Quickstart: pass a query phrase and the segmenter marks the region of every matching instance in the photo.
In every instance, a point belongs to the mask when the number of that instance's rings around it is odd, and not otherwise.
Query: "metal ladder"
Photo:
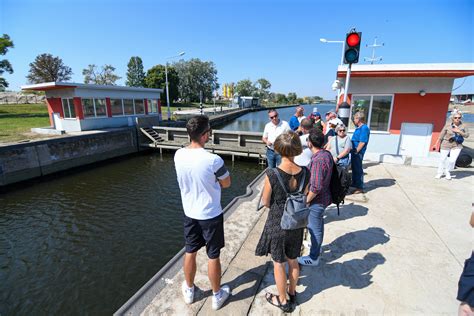
[[[160,137],[160,136],[154,129],[147,127],[143,127],[145,128],[140,128],[141,132],[151,140],[155,143],[164,141],[164,139]]]

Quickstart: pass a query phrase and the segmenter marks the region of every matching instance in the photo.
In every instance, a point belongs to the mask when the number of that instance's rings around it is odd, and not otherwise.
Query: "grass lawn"
[[[41,127],[50,126],[49,118],[46,104],[10,104],[8,105],[0,105],[0,143],[13,142],[22,140],[35,138],[34,134],[30,134],[30,129],[34,127]]]

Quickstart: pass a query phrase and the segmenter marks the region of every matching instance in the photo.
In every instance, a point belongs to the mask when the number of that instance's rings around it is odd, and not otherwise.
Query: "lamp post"
[[[320,38],[320,42],[325,43],[341,43],[342,45],[341,58],[340,65],[343,65],[344,59],[345,41],[332,40],[328,40],[324,38]],[[339,87],[339,91],[337,96],[336,107],[336,113],[337,111],[339,98],[342,92],[342,87]]]
[[[180,52],[179,54],[166,58],[165,69],[165,78],[166,84],[165,82],[166,88],[167,106],[168,121],[171,117],[170,107],[169,92],[169,86],[167,70],[168,60],[174,58],[182,56],[186,53],[184,52]]]

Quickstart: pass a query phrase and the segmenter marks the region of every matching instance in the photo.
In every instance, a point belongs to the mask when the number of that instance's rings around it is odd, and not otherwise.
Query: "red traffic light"
[[[360,37],[358,33],[351,33],[351,34],[347,36],[346,41],[349,46],[355,46],[359,44],[360,44]]]

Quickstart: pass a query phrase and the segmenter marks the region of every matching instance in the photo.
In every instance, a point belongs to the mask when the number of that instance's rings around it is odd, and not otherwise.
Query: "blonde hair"
[[[463,118],[463,114],[458,110],[459,111],[452,111],[450,115],[451,122],[452,121],[454,120],[454,116],[457,115],[458,115],[462,118],[461,119]]]
[[[363,111],[359,111],[354,114],[354,118],[357,118],[355,117],[359,118],[360,121],[365,122],[365,113]]]
[[[292,131],[288,131],[279,135],[276,139],[274,144],[274,148],[277,153],[284,157],[293,157],[297,156],[302,153],[302,145],[298,134]]]

